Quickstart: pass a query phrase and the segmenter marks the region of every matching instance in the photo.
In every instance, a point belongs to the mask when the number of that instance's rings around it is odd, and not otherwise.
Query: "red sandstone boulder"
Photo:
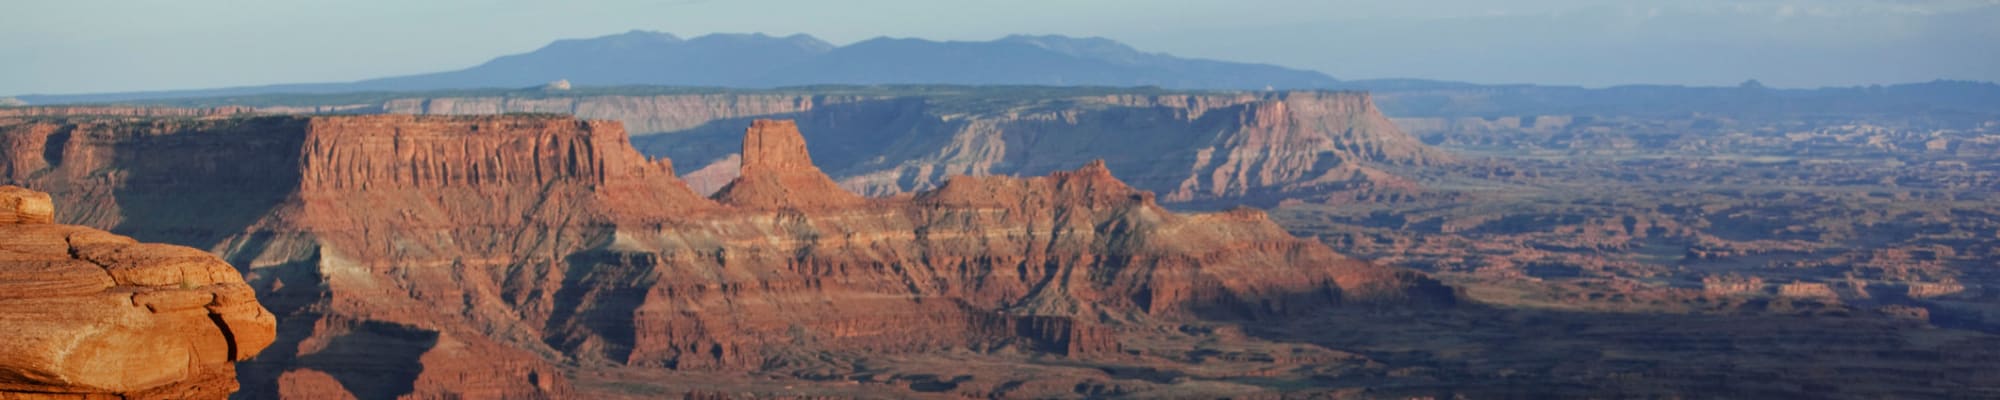
[[[53,208],[50,196],[45,193],[38,192],[15,186],[0,186],[0,224],[45,224],[53,222]]]
[[[234,363],[252,357],[274,340],[275,317],[261,306],[235,269],[211,254],[187,247],[146,243],[86,227],[50,224],[53,214],[48,195],[13,186],[0,186],[0,328],[0,399],[114,394],[130,398],[223,398],[235,390]]]

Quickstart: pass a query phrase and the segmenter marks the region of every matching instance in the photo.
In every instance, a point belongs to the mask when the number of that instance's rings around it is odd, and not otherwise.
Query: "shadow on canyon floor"
[[[437,344],[439,332],[403,325],[374,321],[367,321],[353,326],[351,331],[334,339],[318,352],[298,358],[293,369],[316,369],[331,375],[346,390],[361,399],[390,399],[414,392],[416,378],[424,371],[419,358]]]
[[[297,168],[306,120],[286,117],[264,117],[218,127],[189,127],[179,134],[146,136],[135,140],[118,141],[111,167],[123,172],[123,184],[112,189],[124,220],[110,230],[148,242],[165,242],[207,249],[258,221],[298,189],[300,177],[291,172]]]
[[[1368,387],[1371,392],[1392,396],[1557,397],[1655,397],[1662,396],[1904,398],[1999,395],[1991,385],[2000,375],[1980,365],[2000,355],[2000,336],[1965,330],[1937,328],[1926,323],[1828,307],[1810,315],[1737,314],[1733,315],[1591,312],[1547,310],[1472,304],[1450,309],[1342,309],[1289,320],[1239,322],[1247,335],[1264,340],[1307,343],[1364,356],[1389,367],[1385,374],[1305,375],[1328,387]]]

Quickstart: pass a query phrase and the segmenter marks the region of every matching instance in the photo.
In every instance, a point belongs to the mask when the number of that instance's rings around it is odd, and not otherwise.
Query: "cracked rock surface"
[[[88,227],[53,224],[54,209],[48,194],[13,186],[0,186],[0,328],[0,388],[0,398],[88,398],[104,396],[131,398],[224,398],[237,388],[233,363],[250,358],[274,339],[275,317],[261,306],[235,269],[208,252],[181,246],[147,243]]]

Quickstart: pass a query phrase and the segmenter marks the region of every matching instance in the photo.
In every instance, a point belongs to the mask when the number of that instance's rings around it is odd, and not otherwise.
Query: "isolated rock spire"
[[[860,204],[864,199],[842,188],[813,164],[803,138],[794,122],[789,120],[755,120],[745,133],[743,144],[741,175],[715,194],[713,198],[725,204],[742,207],[769,209],[782,208],[819,209]]]

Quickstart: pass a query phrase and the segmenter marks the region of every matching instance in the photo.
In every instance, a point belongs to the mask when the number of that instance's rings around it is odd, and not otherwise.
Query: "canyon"
[[[413,3],[390,8],[204,1],[116,5],[18,1],[0,8],[9,56],[0,92],[0,400],[211,399],[1329,399],[1643,398],[2000,399],[2000,82],[1999,0],[1786,2],[1499,2],[1212,4],[917,2],[889,7],[689,1]],[[1404,74],[1511,84],[1389,77]]]
[[[1449,308],[1457,304],[1457,291],[1415,272],[1346,258],[1317,243],[1295,238],[1256,209],[1182,215],[1159,206],[1153,194],[1125,185],[1103,161],[1035,178],[957,176],[915,193],[869,198],[845,191],[814,165],[798,123],[754,120],[741,136],[740,172],[710,199],[677,178],[671,161],[636,152],[620,123],[549,115],[459,116],[131,116],[148,113],[113,112],[109,115],[0,117],[0,180],[47,192],[67,209],[57,220],[205,249],[241,268],[248,286],[277,318],[276,338],[264,352],[238,367],[243,396],[255,398],[392,397],[597,397],[691,392],[876,393],[1043,396],[1089,393],[1163,393],[1235,378],[1225,375],[1190,383],[1147,379],[1116,371],[1192,368],[1152,354],[1162,340],[1191,346],[1211,322],[1282,318],[1341,308]],[[1050,359],[1050,365],[942,376],[882,371],[884,359],[920,359],[894,364],[914,369],[952,357]],[[782,379],[805,388],[784,391],[744,379]],[[1218,386],[1222,393],[1259,393],[1264,389],[1239,384]],[[1270,346],[1236,334],[1240,347]]]
[[[826,159],[821,162],[843,186],[867,195],[884,195],[930,189],[952,175],[1040,175],[1101,158],[1136,187],[1158,193],[1171,203],[1272,204],[1285,199],[1367,195],[1410,188],[1383,167],[1421,167],[1450,162],[1451,157],[1412,139],[1383,116],[1366,93],[1308,91],[1263,93],[1030,93],[1012,97],[973,92],[878,97],[738,94],[662,96],[577,96],[536,100],[495,97],[400,99],[382,103],[383,112],[417,114],[488,114],[512,112],[547,112],[626,121],[635,131],[649,133],[634,140],[640,151],[677,160],[677,167],[728,177],[732,144],[729,127],[747,118],[777,117],[797,120]]]
[[[199,103],[216,114],[244,111],[261,113],[467,115],[546,113],[624,122],[640,153],[670,159],[699,194],[712,193],[736,174],[738,130],[754,118],[791,119],[800,124],[821,166],[844,187],[869,197],[934,189],[951,175],[1042,175],[1101,159],[1136,188],[1161,194],[1161,200],[1184,207],[1218,210],[1238,205],[1266,207],[1288,200],[1316,202],[1364,201],[1408,197],[1420,193],[1405,170],[1453,163],[1453,156],[1415,140],[1381,113],[1369,93],[1317,91],[1217,92],[1098,88],[998,87],[839,87],[822,90],[685,90],[669,88],[603,88],[366,96],[277,96],[252,106]]]
[[[614,87],[261,97],[179,101],[181,107],[65,106],[0,108],[1,180],[51,192],[66,205],[62,220],[209,250],[246,270],[262,301],[281,317],[279,341],[240,369],[245,398],[350,393],[360,398],[406,396],[651,398],[834,397],[1701,397],[1939,398],[1992,396],[1999,380],[1984,364],[2000,346],[1995,288],[1994,143],[2000,116],[1968,104],[1905,103],[1930,84],[1885,88],[1888,99],[1855,98],[1868,92],[1636,88],[1572,91],[1543,88],[1473,88],[1386,92],[1198,92],[1139,88],[863,87],[757,90]],[[1691,106],[1662,99],[1715,99]],[[566,113],[623,122],[576,121]]]
[[[2000,134],[2000,114],[1975,102],[1895,105],[1903,88],[1877,98],[1842,101],[1754,91],[1708,104],[1617,111],[1652,98],[1640,96],[1608,100],[1601,109],[1565,108],[1562,112],[1534,113],[1535,102],[1497,102],[1481,97],[1433,103],[1437,110],[1498,105],[1520,108],[1524,113],[1503,116],[1423,115],[1397,117],[1395,122],[1423,141],[1459,155],[1461,163],[1408,176],[1433,194],[1400,202],[1284,205],[1271,214],[1295,234],[1316,238],[1343,253],[1420,270],[1466,291],[1465,301],[1508,309],[1486,315],[1429,318],[1395,327],[1308,322],[1263,333],[1275,337],[1299,337],[1350,351],[1417,349],[1400,355],[1432,366],[1476,359],[1491,366],[1463,365],[1449,370],[1497,379],[1486,385],[1454,379],[1453,392],[1471,386],[1519,396],[1647,397],[1656,396],[1907,398],[1993,397],[1999,378],[1970,363],[2000,349],[1995,266],[2000,261],[1993,138]],[[1549,380],[1591,380],[1567,388],[1512,386],[1512,382]],[[1400,348],[1362,338],[1427,337],[1418,344],[1396,340]],[[1487,333],[1452,334],[1470,325]]]

